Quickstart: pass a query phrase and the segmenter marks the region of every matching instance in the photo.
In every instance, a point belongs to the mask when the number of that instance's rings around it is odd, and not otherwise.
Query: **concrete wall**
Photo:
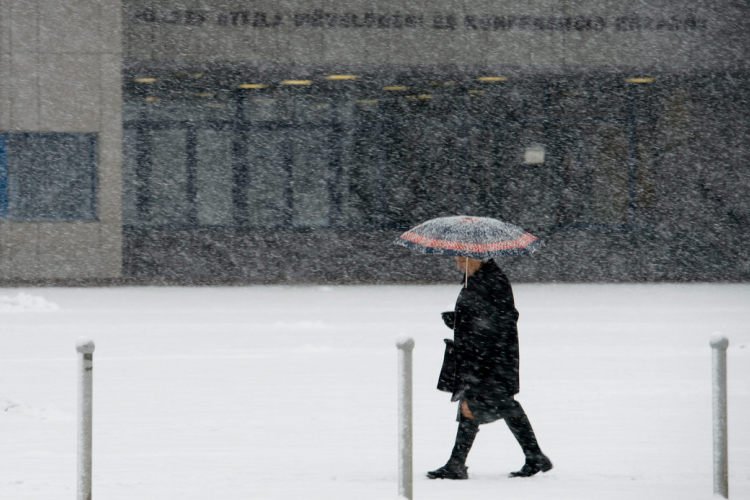
[[[0,0],[0,131],[19,132],[85,132],[98,134],[97,185],[97,220],[89,222],[20,222],[0,221],[0,280],[24,280],[112,278],[121,276],[122,248],[121,205],[121,69],[122,53],[121,0]]]

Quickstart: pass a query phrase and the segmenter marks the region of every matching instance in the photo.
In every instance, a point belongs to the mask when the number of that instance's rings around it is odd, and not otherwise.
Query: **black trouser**
[[[516,401],[516,408],[512,415],[508,415],[504,419],[510,430],[523,450],[525,457],[530,458],[542,454],[531,425],[528,418],[520,404]],[[479,430],[479,424],[474,421],[462,416],[459,419],[459,425],[455,443],[450,460],[451,462],[465,464],[469,452],[473,444],[475,438]]]

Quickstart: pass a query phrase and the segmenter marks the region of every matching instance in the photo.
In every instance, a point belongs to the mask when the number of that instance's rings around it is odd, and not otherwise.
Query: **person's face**
[[[468,277],[472,276],[481,266],[482,262],[479,260],[463,257],[454,257],[456,264],[457,269],[463,272],[467,272],[467,259],[468,261]]]
[[[454,257],[456,264],[457,269],[461,271],[465,271],[466,267],[466,262],[467,258],[463,257]]]

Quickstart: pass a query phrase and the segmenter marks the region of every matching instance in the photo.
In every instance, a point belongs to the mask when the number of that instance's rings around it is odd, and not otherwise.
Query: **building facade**
[[[36,4],[36,45],[26,46],[18,9],[35,3],[3,1],[3,69],[14,84],[4,93],[0,129],[0,254],[4,279],[112,278],[127,282],[208,283],[439,281],[453,279],[450,266],[439,259],[413,255],[390,243],[403,231],[427,218],[461,214],[495,217],[520,225],[546,242],[538,257],[510,259],[506,265],[513,279],[547,281],[748,280],[750,92],[748,60],[750,9],[745,3],[560,1],[556,2],[365,1],[148,1],[60,3],[53,16],[49,1]],[[88,88],[95,66],[79,66],[107,60],[99,66],[98,88]],[[93,21],[73,15],[76,9],[99,13]],[[43,33],[59,29],[58,39]]]

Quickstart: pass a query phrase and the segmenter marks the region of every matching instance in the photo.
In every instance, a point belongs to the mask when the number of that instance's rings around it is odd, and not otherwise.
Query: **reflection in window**
[[[288,198],[287,194],[288,174],[284,159],[285,150],[284,145],[286,141],[283,135],[273,130],[253,129],[245,134],[246,159],[248,171],[248,185],[247,189],[248,211],[248,224],[252,227],[268,228],[283,226],[288,218]]]
[[[656,160],[656,148],[655,144],[656,130],[656,125],[654,121],[643,123],[639,123],[637,130],[636,171],[636,200],[638,209],[649,209],[654,207],[655,197],[654,165]]]
[[[330,219],[330,198],[328,184],[330,180],[330,156],[329,133],[319,129],[309,129],[307,130],[296,130],[290,134],[293,154],[292,169],[293,213],[292,224],[297,227],[315,227],[328,226]]]
[[[168,129],[152,131],[152,161],[149,182],[150,222],[154,225],[160,226],[175,225],[183,225],[187,223],[189,214],[188,197],[188,182],[186,142],[186,131],[178,129]]]
[[[382,184],[383,156],[382,149],[379,145],[378,130],[375,123],[368,120],[362,120],[354,132],[351,144],[351,153],[347,156],[348,162],[348,184],[347,195],[344,211],[344,220],[347,225],[357,227],[377,224],[383,211],[382,206],[383,201]]]
[[[561,223],[628,223],[629,205],[629,167],[628,142],[624,126],[618,123],[603,123],[594,125],[568,126],[560,129],[558,137],[558,146],[561,156],[563,180],[563,192],[561,200]]]
[[[281,100],[270,98],[255,98],[245,100],[243,108],[244,110],[244,120],[250,123],[254,123],[283,120],[288,120],[287,106],[285,102]]]
[[[388,138],[387,173],[388,219],[402,226],[409,226],[430,218],[452,214],[462,210],[463,191],[465,182],[463,167],[460,130],[455,127],[436,120],[413,119],[400,121],[392,126]]]
[[[233,198],[232,137],[230,132],[222,130],[204,129],[196,132],[196,207],[198,224],[202,226],[227,225],[233,224]]]
[[[123,146],[122,170],[122,216],[123,224],[127,226],[135,226],[140,222],[138,210],[139,202],[139,192],[141,191],[137,174],[138,156],[136,152],[138,147],[138,135],[136,130],[125,128],[123,131],[122,148]]]
[[[500,219],[511,221],[531,230],[553,227],[557,222],[554,216],[560,198],[559,173],[554,156],[551,152],[547,130],[543,123],[519,124],[513,127],[506,127],[499,139],[503,142],[498,152],[500,187],[497,191],[499,202]],[[525,164],[525,149],[542,144],[545,148],[544,164]]]
[[[592,194],[592,219],[596,222],[602,222],[615,223],[628,221],[629,197],[628,142],[622,126],[615,124],[601,124],[588,138],[589,148],[587,158],[592,164],[591,190]]]

